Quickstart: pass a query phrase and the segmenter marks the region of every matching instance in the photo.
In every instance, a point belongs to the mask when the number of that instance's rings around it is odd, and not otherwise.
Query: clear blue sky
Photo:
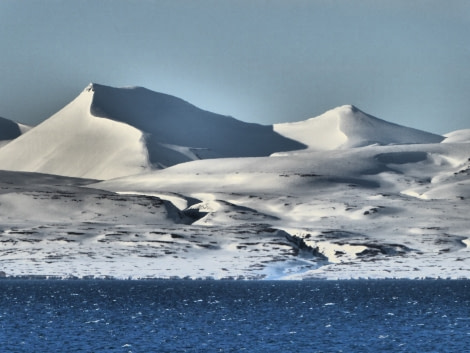
[[[90,81],[112,86],[141,86],[180,97],[204,109],[233,116],[241,120],[266,124],[307,119],[339,105],[352,104],[377,117],[400,124],[438,133],[470,127],[470,1],[465,0],[213,0],[76,0],[0,0],[0,116],[29,124],[36,124],[50,116],[78,95]]]

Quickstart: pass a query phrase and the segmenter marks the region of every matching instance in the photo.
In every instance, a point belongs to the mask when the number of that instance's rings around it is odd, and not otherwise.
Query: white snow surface
[[[257,224],[267,224],[270,228],[282,230],[287,239],[297,244],[301,250],[291,261],[267,263],[261,272],[269,278],[297,279],[320,278],[469,278],[470,252],[467,245],[470,234],[468,223],[470,188],[470,144],[436,144],[370,146],[345,150],[314,152],[275,157],[210,160],[187,163],[150,173],[98,183],[92,186],[118,192],[159,193],[163,199],[170,192],[200,200],[185,210],[195,209],[206,214],[194,223],[200,226],[222,229],[230,224],[245,229]]]
[[[0,149],[0,166],[5,170],[28,171],[89,178],[105,179],[113,177],[134,174],[144,171],[148,168],[147,153],[143,141],[143,132],[126,124],[108,119],[98,119],[91,114],[89,110],[94,93],[90,90],[85,90],[73,101],[53,116],[31,130]]]
[[[446,143],[470,143],[470,129],[464,129],[460,130],[454,131],[445,135],[445,137],[446,137],[444,141],[441,142]]]
[[[269,146],[256,154],[256,145],[250,143],[242,152],[228,136],[227,147],[202,145],[198,139],[189,142],[183,128],[150,127],[123,112],[128,93],[145,98],[137,111],[155,112],[153,92],[136,88],[122,90],[93,85],[60,112],[0,149],[0,163],[18,171],[0,171],[0,271],[8,276],[106,277],[127,278],[237,278],[256,279],[439,278],[470,278],[470,202],[470,144],[466,130],[449,134],[443,142],[443,137],[391,124],[370,116],[351,106],[340,107],[305,122],[274,125],[274,135],[263,127],[239,124],[224,116],[222,126],[212,131],[204,111],[198,122],[206,137],[225,128],[228,120],[249,136],[250,127],[258,131],[250,136],[265,136]],[[174,159],[175,153],[187,162],[156,170],[156,161]],[[280,141],[298,149],[273,149],[274,141]],[[115,111],[101,99],[124,105]],[[38,171],[79,176],[75,178],[36,173]],[[108,93],[95,100],[98,90]],[[173,98],[162,96],[164,100],[174,102]]]
[[[437,143],[443,140],[442,136],[437,135],[387,122],[367,114],[352,105],[345,105],[330,110],[319,116],[305,121],[290,123],[274,124],[274,130],[282,135],[307,145],[310,150],[323,150],[344,149],[374,145],[406,144]]]
[[[151,169],[163,168],[180,163],[199,159],[225,157],[267,156],[274,152],[304,148],[302,144],[284,137],[274,132],[272,127],[242,122],[233,118],[204,111],[178,98],[148,90],[141,87],[115,88],[91,83],[78,97],[61,110],[26,134],[16,139],[0,150],[0,164],[3,170],[27,171],[86,178],[107,179],[139,173]]]
[[[0,172],[0,205],[2,224],[0,236],[0,270],[11,276],[37,275],[67,277],[166,278],[178,277],[201,278],[331,279],[362,278],[469,278],[470,268],[470,232],[468,224],[470,189],[470,144],[434,144],[374,146],[338,151],[314,152],[281,157],[213,159],[186,163],[162,170],[100,182],[31,173]]]
[[[4,170],[28,171],[76,177],[106,179],[135,174],[200,159],[234,157],[257,157],[282,154],[294,150],[299,152],[345,149],[370,145],[381,145],[415,143],[438,143],[444,137],[392,124],[371,116],[350,105],[335,108],[317,117],[301,122],[265,126],[242,122],[235,119],[202,110],[178,98],[148,90],[141,87],[115,88],[91,83],[76,99],[44,122],[0,149],[0,164]],[[15,126],[19,133],[23,126]]]

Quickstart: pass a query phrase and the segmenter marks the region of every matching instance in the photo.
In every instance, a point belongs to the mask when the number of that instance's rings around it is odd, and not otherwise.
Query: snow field
[[[455,131],[444,137],[392,124],[369,115],[350,105],[339,107],[303,122],[264,126],[239,122],[234,119],[203,111],[179,99],[137,87],[121,89],[91,84],[72,102],[49,119],[25,133],[28,127],[5,121],[19,135],[0,141],[0,160],[0,174],[0,270],[11,276],[103,277],[130,278],[258,278],[281,279],[338,278],[468,278],[470,271],[470,231],[468,225],[470,189],[470,142],[468,130]]]

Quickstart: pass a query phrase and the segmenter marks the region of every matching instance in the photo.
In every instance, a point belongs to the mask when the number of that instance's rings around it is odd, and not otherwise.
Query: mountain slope
[[[35,172],[100,179],[106,179],[138,173],[154,168],[161,168],[188,161],[205,158],[266,156],[274,152],[304,148],[304,145],[281,136],[273,131],[272,127],[246,123],[227,117],[204,111],[180,99],[141,88],[113,88],[95,84],[91,84],[72,102],[27,134],[14,141],[0,151],[0,163],[2,169]]]
[[[470,129],[461,129],[463,130],[459,130],[448,133],[445,135],[446,139],[442,142],[445,143],[469,143],[470,141]]]
[[[106,119],[97,119],[90,114],[89,109],[93,96],[91,92],[85,90],[76,99],[50,118],[4,147],[0,151],[0,165],[6,170],[28,171],[88,178],[104,179],[112,177],[132,174],[147,169],[147,157],[143,142],[143,133],[127,124],[120,123]]]
[[[224,116],[202,110],[178,98],[168,95],[154,92],[141,87],[121,88],[115,88],[94,84],[92,88],[94,92],[91,111],[94,116],[103,117],[123,122],[133,126],[145,133],[145,141],[148,148],[150,162],[155,165],[170,166],[189,159],[198,159],[228,157],[245,157],[266,156],[274,152],[305,148],[302,144],[292,141],[273,132],[272,126],[265,126],[257,124],[241,122],[231,117]],[[168,156],[170,151],[180,154],[179,160],[174,161]]]
[[[61,110],[29,132],[0,149],[0,164],[2,169],[46,173],[84,178],[109,179],[164,168],[185,162],[203,159],[239,157],[260,157],[295,153],[313,151],[340,150],[375,145],[439,143],[444,137],[390,123],[371,116],[352,106],[344,106],[333,109],[317,117],[302,122],[279,124],[268,126],[242,122],[230,117],[204,111],[176,97],[154,92],[141,87],[115,88],[91,83],[78,97]],[[4,131],[12,136],[17,136],[20,127],[10,124]]]
[[[270,278],[418,278],[431,277],[468,278],[470,259],[470,231],[468,227],[470,188],[470,143],[436,143],[378,146],[327,151],[309,151],[285,156],[194,161],[149,173],[105,181],[89,186],[125,194],[145,194],[167,199],[194,200],[190,203],[179,202],[184,213],[195,211],[202,216],[195,224],[205,228],[223,236],[212,238],[214,249],[225,237],[224,227],[235,224],[241,231],[260,224],[284,231],[287,239],[295,241],[302,249],[310,250],[310,255],[304,254],[290,260],[304,260],[303,265],[292,266],[288,261],[275,263],[263,260],[264,267],[260,272]],[[240,248],[270,254],[271,247],[244,234],[235,245]],[[220,259],[227,260],[228,254],[220,253]],[[180,267],[190,268],[191,264],[182,263]],[[233,256],[233,263],[238,263],[238,257]],[[261,244],[261,249],[252,248]]]
[[[299,122],[275,124],[273,130],[284,136],[300,142],[308,146],[310,150],[316,150],[321,151],[325,150],[344,149],[356,147],[361,147],[369,145],[411,144],[434,143],[441,142],[444,138],[441,136],[387,122],[367,114],[352,105],[346,105],[329,110],[320,116]]]

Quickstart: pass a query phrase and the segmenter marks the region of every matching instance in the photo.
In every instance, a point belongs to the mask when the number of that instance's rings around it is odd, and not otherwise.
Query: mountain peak
[[[334,108],[327,111],[321,115],[320,116],[328,115],[329,113],[333,113],[338,114],[345,117],[352,116],[358,114],[362,114],[366,116],[373,117],[362,110],[357,107],[357,106],[350,104],[345,104],[347,105],[342,105]]]
[[[343,149],[373,145],[410,144],[438,143],[444,140],[442,136],[411,128],[399,125],[377,118],[362,111],[353,105],[343,105],[327,111],[319,116],[303,121],[294,123],[276,124],[273,128],[280,134],[309,146],[309,149],[321,151],[326,150]]]
[[[92,93],[94,90],[94,83],[90,83],[85,87],[84,91],[89,92],[91,91]]]
[[[345,104],[347,105],[342,105],[337,107],[333,109],[332,110],[348,112],[354,112],[352,113],[360,112],[362,111],[355,106],[350,104]]]
[[[115,88],[91,82],[80,95],[60,111],[33,129],[24,139],[14,141],[0,150],[0,164],[3,169],[29,171],[99,179],[105,179],[128,175],[199,159],[231,157],[254,157],[267,156],[276,152],[300,149],[307,146],[275,133],[271,126],[247,123],[225,116],[203,110],[179,98],[140,87]]]

